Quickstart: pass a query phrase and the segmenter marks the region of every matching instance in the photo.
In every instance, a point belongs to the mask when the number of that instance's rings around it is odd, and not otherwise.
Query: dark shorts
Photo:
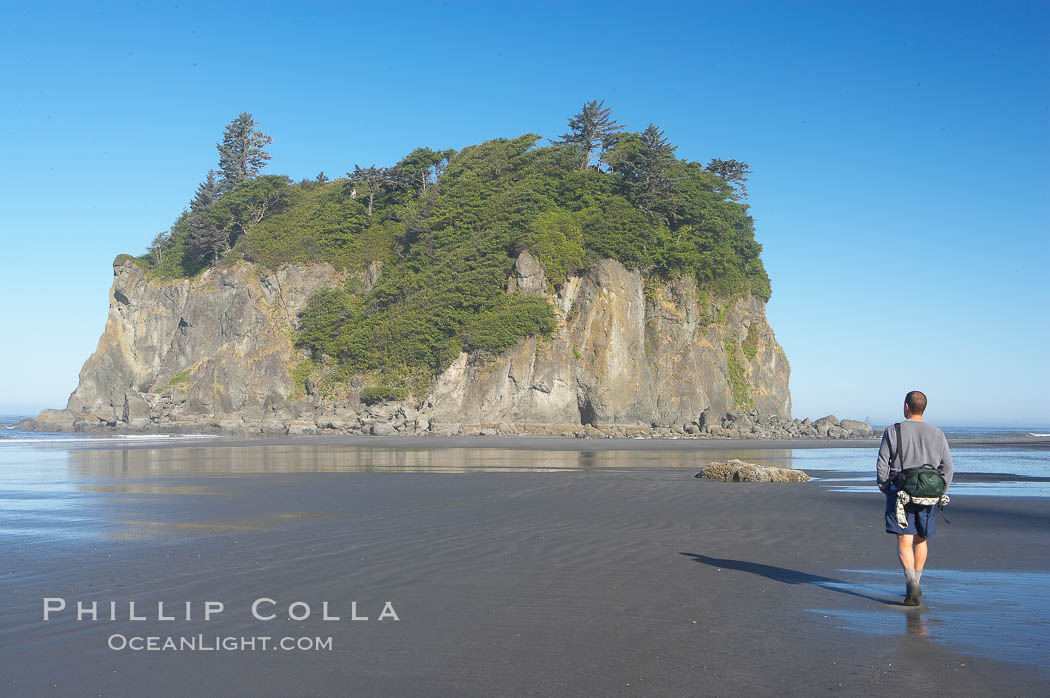
[[[911,503],[905,504],[905,512],[908,526],[903,529],[898,524],[896,512],[897,494],[896,490],[891,490],[886,496],[885,524],[886,532],[901,535],[917,535],[923,538],[930,538],[934,536],[935,530],[935,514],[933,505],[918,505]]]

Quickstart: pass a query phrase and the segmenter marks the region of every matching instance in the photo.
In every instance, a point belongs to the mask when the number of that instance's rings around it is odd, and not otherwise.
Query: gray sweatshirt
[[[950,486],[953,476],[953,465],[946,438],[941,430],[930,424],[909,419],[901,422],[901,438],[903,442],[903,465],[897,458],[898,448],[896,430],[893,424],[886,428],[879,451],[877,462],[877,484],[884,492],[893,474],[905,468],[919,467],[928,464],[940,469],[946,481]]]

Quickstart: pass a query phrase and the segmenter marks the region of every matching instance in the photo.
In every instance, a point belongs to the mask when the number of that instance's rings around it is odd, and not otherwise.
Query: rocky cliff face
[[[600,260],[584,276],[569,278],[549,300],[561,311],[563,320],[552,338],[529,338],[493,360],[472,362],[464,353],[437,380],[430,399],[435,420],[470,424],[530,422],[563,424],[672,426],[690,422],[706,409],[722,414],[736,407],[755,407],[760,413],[790,418],[789,365],[765,318],[764,304],[753,298],[740,299],[720,309],[710,302],[703,304],[691,278],[646,291],[643,276],[612,260]],[[546,287],[541,266],[526,252],[519,257],[508,291],[544,295]],[[730,363],[740,372],[743,390],[734,395]]]
[[[293,265],[271,273],[246,263],[209,270],[194,280],[152,283],[132,261],[116,265],[107,326],[95,353],[86,361],[66,410],[47,410],[36,419],[37,429],[72,430],[212,431],[222,433],[306,433],[318,431],[361,433],[476,433],[486,425],[507,432],[631,434],[631,428],[676,428],[695,424],[703,410],[718,414],[741,408],[790,420],[789,365],[765,318],[763,302],[747,297],[721,306],[698,293],[692,279],[647,289],[643,276],[611,260],[600,260],[582,277],[572,277],[551,294],[539,262],[526,252],[518,258],[507,292],[543,295],[560,310],[561,321],[552,338],[528,338],[494,358],[462,355],[436,379],[431,394],[418,403],[366,408],[353,398],[328,403],[315,396],[289,402],[294,389],[289,371],[300,358],[292,344],[295,319],[316,290],[341,283],[343,277],[328,265]],[[362,280],[368,288],[380,270],[374,265]]]
[[[329,265],[293,265],[269,274],[245,262],[231,267],[210,269],[196,279],[173,282],[150,282],[134,262],[115,265],[107,325],[95,352],[82,367],[78,386],[70,397],[66,410],[47,410],[37,418],[38,428],[77,429],[118,426],[141,430],[159,426],[197,425],[206,420],[240,417],[263,419],[268,404],[286,397],[292,388],[288,368],[293,356],[291,324],[314,291],[339,282],[339,276]]]

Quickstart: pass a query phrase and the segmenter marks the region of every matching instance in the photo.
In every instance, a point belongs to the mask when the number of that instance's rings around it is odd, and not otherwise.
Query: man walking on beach
[[[877,460],[877,482],[879,489],[886,494],[886,532],[897,535],[897,553],[906,577],[906,590],[905,605],[918,606],[921,595],[920,580],[927,556],[927,540],[934,535],[935,519],[932,505],[920,505],[910,502],[904,506],[908,525],[902,528],[898,522],[896,508],[898,488],[894,476],[903,469],[931,465],[938,468],[944,477],[946,484],[950,485],[953,475],[953,466],[946,438],[942,431],[933,425],[924,422],[923,414],[927,405],[927,397],[920,391],[911,391],[905,396],[904,409],[905,421],[900,423],[900,444],[898,442],[896,425],[888,427],[884,433]]]

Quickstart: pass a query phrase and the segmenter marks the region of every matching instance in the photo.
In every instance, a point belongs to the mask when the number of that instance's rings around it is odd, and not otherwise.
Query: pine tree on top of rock
[[[581,112],[570,117],[568,121],[570,131],[562,135],[560,141],[552,141],[556,144],[578,148],[583,154],[583,168],[588,167],[593,153],[597,151],[596,169],[601,169],[605,159],[605,154],[616,144],[617,134],[625,128],[610,117],[611,109],[604,106],[604,100],[593,100],[583,105]]]
[[[216,145],[220,155],[219,165],[221,182],[224,190],[228,191],[245,181],[255,178],[272,156],[263,150],[273,139],[256,128],[257,124],[249,113],[244,112],[228,124],[225,129],[222,142]]]

